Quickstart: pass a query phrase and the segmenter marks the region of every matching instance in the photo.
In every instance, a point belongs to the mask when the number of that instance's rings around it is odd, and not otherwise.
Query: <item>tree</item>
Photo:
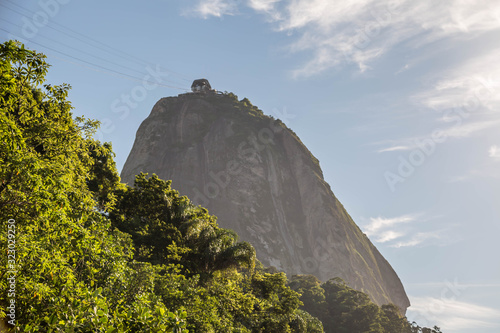
[[[300,308],[307,311],[314,316],[321,318],[327,318],[325,296],[325,290],[321,286],[321,281],[313,275],[294,275],[290,281],[289,285],[291,289],[297,292],[301,295],[300,300],[304,303]]]
[[[411,332],[411,325],[405,317],[401,315],[398,308],[393,304],[387,304],[381,306],[382,314],[382,326],[385,332],[390,333]]]
[[[296,318],[296,312],[301,304],[299,298],[299,294],[292,290],[286,285],[287,280],[285,273],[280,273],[272,274],[256,272],[252,277],[251,282],[252,293],[258,298],[258,302],[254,306],[254,311],[259,314],[254,325],[262,332],[291,332],[291,325]]]
[[[115,192],[117,188],[122,188],[124,184],[120,184],[120,178],[116,169],[116,165],[114,161],[114,154],[110,143],[105,143],[101,144],[94,140],[87,140],[87,150],[89,153],[90,170],[86,178],[88,188],[93,194],[93,198],[97,205],[96,208],[100,211],[105,212],[109,212],[116,202],[116,197]]]
[[[168,331],[183,326],[182,311],[169,313],[154,292],[149,279],[134,279],[145,270],[154,276],[158,270],[150,265],[137,269],[131,260],[132,244],[129,237],[121,232],[110,230],[110,222],[99,209],[111,207],[113,201],[108,192],[116,183],[114,166],[109,163],[101,169],[110,171],[109,175],[101,175],[95,166],[100,157],[110,156],[110,147],[90,139],[98,123],[81,118],[73,119],[71,103],[66,99],[70,85],[52,86],[44,83],[48,67],[44,55],[26,49],[19,43],[10,41],[0,45],[0,225],[5,231],[9,220],[15,223],[15,249],[11,255],[15,257],[16,281],[15,298],[8,298],[6,293],[0,294],[0,319],[5,320],[7,303],[14,299],[17,310],[15,320],[17,331],[25,332],[70,331],[110,331],[123,332],[131,330]],[[0,290],[7,290],[6,278],[7,256],[0,256]],[[7,232],[1,232],[0,245],[2,249],[7,249]],[[107,186],[90,189],[92,180],[100,178],[99,182]],[[127,290],[132,284],[142,292],[132,295]]]
[[[233,231],[217,227],[215,217],[209,215],[206,209],[194,206],[187,197],[183,196],[171,188],[171,181],[160,180],[156,175],[149,177],[142,173],[136,177],[134,187],[121,188],[116,191],[117,203],[110,215],[113,225],[122,231],[131,234],[136,248],[136,259],[160,264],[176,263],[186,268],[185,273],[194,274],[201,274],[203,279],[211,277],[216,271],[243,267],[253,269],[255,262],[255,249],[247,242],[237,242],[237,235]]]

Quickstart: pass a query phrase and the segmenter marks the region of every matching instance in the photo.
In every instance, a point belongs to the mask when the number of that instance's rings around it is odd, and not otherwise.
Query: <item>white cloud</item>
[[[439,281],[428,282],[414,283],[406,283],[405,286],[417,287],[421,287],[426,289],[439,287],[444,288],[448,287],[448,289],[452,289],[463,290],[471,288],[500,288],[500,284],[492,282],[493,283],[459,283],[456,277],[454,281],[450,281],[446,280],[445,282]]]
[[[392,218],[378,217],[374,218],[370,218],[370,223],[364,227],[365,233],[369,236],[373,236],[377,235],[380,231],[398,224],[412,222],[416,220],[416,215],[404,215],[398,217]]]
[[[404,66],[399,70],[395,73],[397,75],[406,71],[411,67],[409,64],[407,64]]]
[[[413,144],[412,146],[406,145],[399,145],[395,146],[392,146],[387,148],[383,148],[377,151],[379,153],[387,152],[400,151],[404,151],[413,149],[414,148]]]
[[[452,70],[444,73],[439,74],[440,78],[436,80],[431,89],[418,94],[413,97],[416,102],[438,111],[443,111],[449,109],[455,109],[457,114],[460,112],[464,114],[476,112],[479,112],[481,107],[486,110],[498,112],[500,105],[500,66],[498,60],[500,57],[500,49],[496,49],[490,51],[483,55],[472,59],[464,63]]]
[[[489,157],[490,157],[496,160],[500,160],[500,147],[496,145],[494,145],[490,147],[489,152]]]
[[[405,233],[391,230],[387,230],[389,231],[384,231],[379,234],[376,240],[376,242],[383,243],[399,238],[405,235]]]
[[[442,237],[442,231],[433,231],[431,232],[419,232],[415,234],[410,236],[409,239],[392,244],[390,246],[395,248],[408,247],[420,245],[426,241],[433,239],[441,239]]]
[[[449,38],[474,37],[482,33],[500,29],[500,3],[495,0],[445,0],[437,2],[430,0],[413,1],[409,0],[388,0],[383,2],[374,0],[347,0],[343,1],[319,0],[247,0],[246,5],[257,12],[268,16],[276,25],[277,30],[299,36],[289,49],[293,52],[307,52],[311,54],[308,60],[292,73],[296,76],[310,76],[346,63],[356,64],[361,72],[369,69],[372,62],[400,44],[415,48],[440,39]],[[222,0],[205,0],[198,3],[194,11],[205,18],[211,16],[234,15],[237,11],[236,1]]]
[[[433,79],[428,80],[435,83],[428,84],[431,87],[409,98],[417,105],[432,109],[439,112],[436,119],[432,122],[436,124],[429,134],[376,143],[383,146],[376,151],[382,153],[398,151],[421,149],[422,142],[435,141],[432,133],[439,133],[439,141],[443,142],[452,139],[468,138],[480,134],[493,135],[493,127],[500,127],[500,69],[500,48],[491,50],[480,56],[470,59],[450,70],[437,73]],[[436,147],[439,142],[434,142]]]
[[[442,135],[448,138],[464,138],[469,137],[479,132],[479,133],[485,130],[499,125],[500,121],[498,120],[496,121],[487,120],[483,121],[479,121],[471,123],[464,125],[454,126],[440,131]]]
[[[288,32],[298,32],[301,37],[292,47],[292,51],[309,51],[313,54],[308,62],[294,72],[295,76],[309,76],[344,63],[355,63],[361,71],[368,69],[371,63],[398,44],[407,43],[409,47],[417,47],[444,38],[457,38],[463,36],[471,37],[500,28],[500,3],[494,0],[471,1],[453,0],[436,2],[429,0],[420,1],[400,0],[382,2],[373,0],[351,0],[340,2],[334,2],[327,0],[299,0],[289,2],[286,11],[287,15],[279,21],[279,29]]]
[[[211,16],[217,17],[221,17],[224,15],[234,15],[237,11],[237,7],[235,2],[230,0],[201,0],[191,12],[202,17],[206,19]]]
[[[275,8],[276,3],[280,1],[281,0],[249,0],[248,2],[248,6],[253,9],[257,11],[269,12],[274,10]]]
[[[378,217],[369,219],[370,222],[362,227],[362,230],[377,243],[385,243],[388,247],[399,248],[417,246],[443,244],[449,244],[448,234],[449,228],[437,230],[420,231],[419,229],[425,228],[424,222],[435,219],[437,217],[429,218],[424,217],[423,214],[413,214],[411,215],[404,215],[392,218]],[[415,225],[416,221],[420,224],[418,228]]]
[[[470,303],[463,302],[456,300],[452,293],[445,294],[441,298],[425,297],[410,297],[412,306],[408,310],[408,317],[422,324],[438,325],[444,331],[487,328],[500,328],[500,311],[496,309]]]
[[[465,119],[455,117],[452,121],[455,121],[454,125],[446,128],[436,128],[434,132],[426,135],[407,138],[403,138],[398,140],[392,140],[389,142],[385,141],[374,143],[378,145],[390,145],[387,147],[381,148],[377,150],[378,153],[382,153],[400,151],[407,151],[419,149],[423,150],[424,143],[425,141],[428,145],[430,141],[434,147],[445,142],[450,139],[454,139],[467,138],[484,132],[485,130],[500,126],[500,120],[483,120],[467,123]],[[436,142],[433,136],[433,134],[439,133],[439,142]],[[489,149],[491,158],[491,150],[493,147]]]
[[[372,237],[375,242],[386,243],[405,236],[407,231],[399,230],[393,230],[397,225],[410,223],[416,220],[416,215],[404,215],[398,217],[392,218],[378,217],[374,218],[370,218],[370,223],[364,226],[363,229],[367,236]]]

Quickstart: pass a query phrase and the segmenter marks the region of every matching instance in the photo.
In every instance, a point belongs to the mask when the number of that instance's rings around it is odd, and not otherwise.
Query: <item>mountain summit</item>
[[[313,274],[323,281],[340,276],[349,286],[367,293],[377,305],[393,303],[404,313],[410,304],[400,280],[390,265],[351,218],[325,181],[318,161],[294,133],[280,121],[266,115],[246,99],[239,101],[233,93],[217,93],[208,86],[205,92],[196,92],[160,99],[138,129],[135,142],[122,171],[121,177],[124,182],[133,183],[135,175],[141,172],[155,173],[163,179],[171,179],[174,188],[194,202],[209,209],[210,213],[216,215],[220,226],[235,230],[243,241],[249,241],[255,248],[259,259],[265,266],[273,266],[289,274]]]

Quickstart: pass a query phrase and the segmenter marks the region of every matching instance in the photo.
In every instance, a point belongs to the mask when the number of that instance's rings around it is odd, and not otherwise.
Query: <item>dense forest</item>
[[[218,226],[216,217],[173,189],[170,180],[163,180],[154,175],[138,174],[133,187],[120,183],[111,145],[92,138],[99,122],[73,116],[71,103],[67,99],[69,84],[51,85],[44,82],[49,67],[44,55],[28,49],[18,42],[10,41],[0,45],[0,226],[0,243],[3,254],[0,258],[0,317],[2,330],[21,332],[338,332],[438,333],[440,328],[424,328],[408,321],[394,305],[376,306],[365,293],[351,289],[340,279],[335,277],[323,283],[311,275],[294,276],[289,280],[284,273],[261,266],[250,243],[238,241],[238,234]]]

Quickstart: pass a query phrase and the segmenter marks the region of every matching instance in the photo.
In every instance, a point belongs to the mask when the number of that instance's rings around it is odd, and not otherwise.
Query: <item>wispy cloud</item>
[[[379,153],[396,152],[409,151],[417,149],[425,150],[425,145],[431,144],[435,146],[450,139],[468,138],[478,134],[484,133],[485,130],[500,126],[500,120],[480,120],[464,124],[464,120],[458,118],[460,121],[448,127],[443,127],[436,124],[436,128],[429,134],[425,135],[410,137],[387,141],[374,142],[373,145],[384,146],[375,152]],[[435,141],[436,134],[439,138],[439,142]],[[489,149],[491,158],[491,150],[493,147]]]
[[[436,239],[441,239],[443,234],[444,230],[436,230],[438,231],[424,232],[419,232],[415,234],[410,236],[407,240],[399,241],[389,246],[397,248],[406,247],[410,247],[420,245],[429,240]]]
[[[416,102],[438,111],[442,111],[453,108],[463,112],[478,112],[480,106],[487,110],[497,112],[500,105],[500,66],[498,60],[500,57],[500,49],[495,49],[487,52],[483,55],[474,58],[464,63],[449,71],[439,74],[438,78],[434,80],[431,88],[423,92],[416,94],[413,98]]]
[[[391,230],[387,230],[380,233],[379,234],[377,237],[376,241],[380,243],[383,243],[391,241],[401,237],[405,235],[405,233]]]
[[[411,318],[415,317],[419,323],[426,321],[429,323],[438,325],[445,331],[487,328],[496,329],[500,328],[500,310],[471,303],[463,302],[459,301],[454,298],[413,297],[410,297],[412,306],[408,310],[408,316]]]
[[[281,0],[249,0],[248,2],[248,6],[253,9],[257,11],[269,12],[275,10],[275,4]]]
[[[500,125],[500,120],[493,121],[491,120],[486,120],[482,121],[478,121],[470,123],[464,125],[454,126],[446,129],[440,130],[442,135],[448,138],[464,138],[469,137],[477,133],[480,133],[487,129]]]
[[[385,243],[393,241],[402,237],[406,236],[407,232],[407,228],[403,229],[398,226],[404,224],[408,224],[417,220],[417,215],[405,215],[397,217],[391,218],[379,217],[373,217],[369,219],[371,222],[363,227],[364,232],[376,242],[381,243]]]
[[[474,1],[448,0],[437,2],[430,0],[415,1],[409,0],[395,0],[383,2],[374,0],[347,0],[342,2],[327,0],[247,0],[244,4],[257,12],[268,16],[277,30],[297,37],[290,47],[290,52],[307,52],[310,58],[292,73],[297,77],[310,76],[343,64],[355,64],[361,72],[368,70],[375,59],[379,58],[396,46],[406,43],[408,47],[415,48],[440,39],[449,38],[471,37],[500,28],[500,3],[495,0],[478,0]],[[223,0],[206,0],[198,2],[194,12],[205,18],[212,16],[233,15],[237,12],[237,1]]]
[[[496,160],[500,160],[500,147],[496,145],[494,145],[490,147],[489,152],[489,157],[490,157]]]
[[[437,3],[430,0],[416,2],[408,0],[393,1],[384,3],[373,0],[351,0],[340,3],[327,0],[298,0],[288,2],[286,9],[287,15],[279,22],[281,31],[298,32],[300,37],[290,50],[297,51],[308,51],[312,53],[310,60],[293,72],[297,76],[310,76],[344,63],[355,63],[361,72],[369,69],[372,62],[399,44],[412,42],[408,47],[417,47],[440,39],[466,36],[470,37],[500,28],[500,21],[497,16],[500,11],[500,4],[494,0],[472,1],[450,0]]]
[[[377,236],[380,232],[385,230],[390,227],[392,227],[398,224],[407,223],[415,221],[417,217],[416,215],[404,215],[397,217],[392,218],[378,217],[374,218],[370,218],[370,223],[364,227],[365,233],[369,236]]]
[[[186,13],[193,14],[201,17],[206,19],[210,17],[221,17],[225,15],[233,15],[237,13],[237,6],[235,1],[229,0],[201,0],[196,4],[194,8],[188,10]]]
[[[387,142],[379,142],[385,146],[376,151],[380,153],[418,149],[422,141],[432,139],[432,133],[436,130],[440,132],[440,137],[447,139],[467,138],[482,133],[486,130],[500,126],[500,79],[500,65],[498,61],[500,57],[500,48],[488,52],[484,55],[474,58],[448,71],[437,73],[435,78],[429,80],[434,82],[431,87],[414,95],[410,98],[414,103],[439,112],[433,131],[427,135],[404,138]]]
[[[392,146],[385,148],[380,149],[376,152],[380,153],[387,152],[401,151],[405,151],[410,150],[414,148],[414,145],[395,145],[397,146]]]
[[[259,13],[263,14],[267,16],[270,22],[275,22],[283,20],[283,13],[279,10],[277,6],[282,0],[248,0],[247,6]]]
[[[455,278],[455,282],[449,282],[449,284],[453,286],[453,285],[458,286],[458,289],[482,288],[500,288],[500,283],[491,282],[483,283],[458,283],[458,278]],[[431,288],[446,287],[446,284],[441,281],[435,281],[431,282],[408,283],[404,285],[413,287],[419,287],[427,289]]]
[[[390,247],[398,248],[407,247],[429,245],[438,243],[443,244],[449,242],[445,241],[449,229],[420,231],[424,222],[434,219],[432,218],[427,218],[422,214],[410,214],[391,218],[381,217],[373,217],[369,219],[370,222],[362,226],[362,230],[377,243],[383,243]],[[433,239],[440,242],[432,242]],[[418,227],[414,224],[419,223]]]

